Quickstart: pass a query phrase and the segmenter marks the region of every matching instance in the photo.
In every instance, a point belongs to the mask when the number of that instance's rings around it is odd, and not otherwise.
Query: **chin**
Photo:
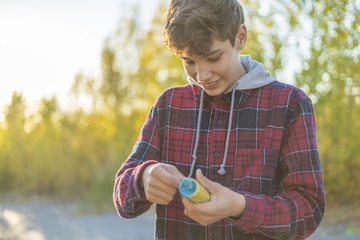
[[[221,89],[214,90],[210,90],[204,89],[204,90],[208,95],[213,97],[221,95],[226,91],[219,90]]]

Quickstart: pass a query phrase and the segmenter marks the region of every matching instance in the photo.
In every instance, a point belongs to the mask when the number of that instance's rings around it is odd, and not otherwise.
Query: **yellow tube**
[[[194,179],[192,178],[183,178],[179,186],[179,190],[181,194],[191,200],[192,202],[199,203],[210,201],[210,195],[208,191]]]

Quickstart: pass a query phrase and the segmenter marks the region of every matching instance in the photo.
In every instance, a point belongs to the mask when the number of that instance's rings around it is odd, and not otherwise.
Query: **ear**
[[[241,24],[239,27],[238,31],[235,37],[235,46],[239,51],[244,49],[245,45],[246,45],[247,37],[247,30],[245,24]]]

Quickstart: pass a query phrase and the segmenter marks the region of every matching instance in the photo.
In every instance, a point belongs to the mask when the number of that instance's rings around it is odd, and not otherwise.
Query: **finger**
[[[166,194],[172,197],[177,193],[177,188],[170,186],[162,181],[161,179],[154,178],[150,181],[149,181],[146,187],[148,192],[155,193],[160,192],[164,193],[160,195],[162,195]]]
[[[211,193],[214,193],[214,182],[211,181],[205,177],[202,173],[201,169],[197,169],[196,172],[196,178],[199,183],[207,190]]]
[[[196,211],[193,210],[193,207],[194,203],[193,203],[188,199],[187,198],[182,196],[181,198],[184,206],[184,214],[188,216],[192,216],[190,215],[195,214]]]
[[[154,179],[148,183],[145,188],[146,199],[154,203],[163,204],[167,204],[171,201],[172,201],[174,197],[177,192],[177,189],[169,187],[169,186],[156,179]]]
[[[156,204],[167,205],[171,202],[170,201],[166,199],[164,199],[160,197],[153,195],[150,196],[146,199],[151,202]]]
[[[182,200],[184,205],[184,214],[192,219],[197,222],[204,226],[209,224],[207,219],[209,218],[208,214],[206,213],[207,212],[203,213],[200,211],[199,210],[199,206],[203,204],[196,204],[188,200],[187,198],[183,197],[182,196]]]
[[[175,187],[177,187],[181,184],[180,183],[185,176],[174,166],[173,165],[169,165],[169,167],[167,169],[169,173],[173,176],[175,181],[171,184]]]
[[[152,196],[157,196],[155,197],[161,198],[168,201],[172,201],[175,195],[168,192],[160,191],[162,190],[153,189],[149,189],[148,194]]]
[[[195,203],[190,200],[187,198],[182,196],[182,201],[185,209],[189,214],[186,215],[192,214],[190,215],[199,215],[197,214],[204,215],[208,215],[209,209],[209,208],[211,209],[212,207],[209,202],[203,203]]]
[[[149,201],[158,204],[166,205],[168,204],[173,200],[174,196],[166,193],[157,191],[158,192],[149,192],[147,198]]]
[[[187,198],[183,196],[181,196],[182,201],[185,209],[191,209],[194,204],[193,202],[192,202]]]
[[[177,170],[175,166],[167,164],[163,164],[162,163],[161,168],[158,168],[154,169],[154,173],[159,180],[168,185],[174,188],[178,188],[179,184],[180,184],[181,180],[184,176]]]

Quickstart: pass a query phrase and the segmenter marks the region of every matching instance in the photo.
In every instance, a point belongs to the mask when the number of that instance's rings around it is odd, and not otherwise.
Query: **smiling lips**
[[[206,89],[213,89],[217,87],[220,81],[220,79],[214,82],[208,83],[204,82],[200,82],[201,85]]]

